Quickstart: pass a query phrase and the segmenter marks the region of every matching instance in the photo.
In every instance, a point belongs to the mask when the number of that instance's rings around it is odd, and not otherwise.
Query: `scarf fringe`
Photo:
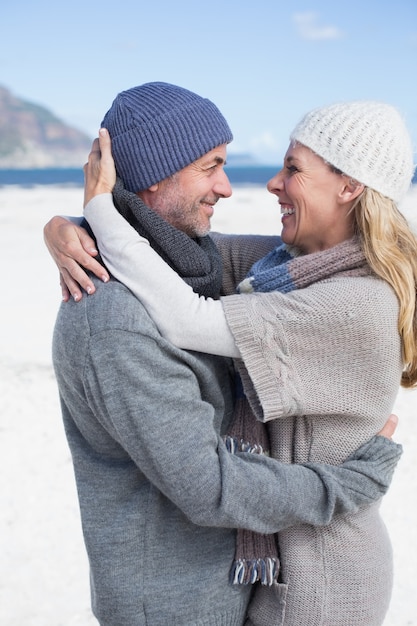
[[[232,436],[226,436],[224,440],[227,449],[229,453],[234,454],[241,452],[246,452],[258,454],[267,454],[264,450],[263,446],[259,444],[252,444],[236,437]]]
[[[242,585],[253,584],[257,582],[265,586],[272,586],[278,579],[280,568],[280,564],[279,559],[271,557],[267,557],[263,559],[255,559],[251,560],[241,559],[235,561],[230,571],[230,583],[236,585]]]

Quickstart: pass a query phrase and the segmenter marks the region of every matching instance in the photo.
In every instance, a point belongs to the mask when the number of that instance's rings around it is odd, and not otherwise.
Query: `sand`
[[[97,623],[90,612],[88,566],[83,544],[71,461],[63,430],[50,354],[52,328],[61,297],[57,271],[43,243],[42,227],[53,214],[80,214],[83,192],[80,188],[38,187],[28,189],[12,186],[0,188],[0,266],[2,270],[0,377],[0,474],[2,502],[0,520],[0,624],[6,626],[91,626]],[[417,575],[417,527],[414,521],[415,482],[417,451],[417,392],[400,391],[395,408],[401,419],[396,438],[403,443],[405,451],[395,475],[392,486],[382,505],[382,512],[392,540],[395,563],[395,585],[390,608],[384,626],[417,626],[414,591]],[[230,200],[219,202],[212,229],[230,232],[252,232],[273,233],[279,231],[279,212],[275,199],[259,187],[238,187]],[[413,208],[417,210],[417,186],[409,194],[402,208],[411,221]]]

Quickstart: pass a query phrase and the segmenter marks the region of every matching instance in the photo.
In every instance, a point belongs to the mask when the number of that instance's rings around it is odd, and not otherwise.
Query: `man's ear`
[[[136,193],[137,196],[140,197],[145,204],[149,204],[153,193],[157,192],[159,188],[159,183],[156,183],[144,190]]]
[[[356,199],[363,191],[365,186],[354,179],[343,175],[343,184],[340,190],[339,194],[339,198],[342,203],[349,203]]]

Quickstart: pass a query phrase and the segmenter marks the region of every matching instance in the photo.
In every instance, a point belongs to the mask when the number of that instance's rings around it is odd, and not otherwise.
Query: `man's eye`
[[[294,174],[298,172],[299,171],[297,167],[293,165],[290,165],[286,168],[289,173],[290,174]]]

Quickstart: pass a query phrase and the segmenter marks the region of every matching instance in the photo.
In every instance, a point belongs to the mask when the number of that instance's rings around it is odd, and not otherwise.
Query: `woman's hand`
[[[108,131],[102,127],[99,132],[99,138],[94,140],[87,162],[84,166],[84,206],[95,196],[104,193],[111,193],[114,187],[116,180],[116,171],[111,151],[111,140]]]
[[[386,423],[382,429],[378,434],[379,436],[383,436],[389,439],[391,439],[394,434],[395,431],[398,424],[398,418],[395,414],[391,414],[388,419]]]
[[[44,226],[44,238],[46,245],[60,272],[60,282],[63,300],[68,301],[71,295],[77,301],[82,299],[82,288],[89,294],[94,293],[95,289],[94,284],[84,270],[85,267],[106,283],[109,279],[109,275],[103,266],[93,258],[98,254],[95,242],[89,235],[87,231],[63,217],[55,216]]]
[[[94,283],[83,269],[87,269],[106,283],[109,279],[109,275],[103,266],[93,258],[98,254],[95,242],[90,236],[85,229],[60,216],[55,216],[44,226],[44,238],[46,245],[60,272],[60,282],[63,300],[68,301],[71,295],[77,302],[82,299],[82,288],[89,294],[95,293]],[[94,140],[87,162],[84,166],[84,207],[95,195],[112,192],[116,179],[116,173],[111,151],[111,141],[107,129],[100,129],[99,138]]]

